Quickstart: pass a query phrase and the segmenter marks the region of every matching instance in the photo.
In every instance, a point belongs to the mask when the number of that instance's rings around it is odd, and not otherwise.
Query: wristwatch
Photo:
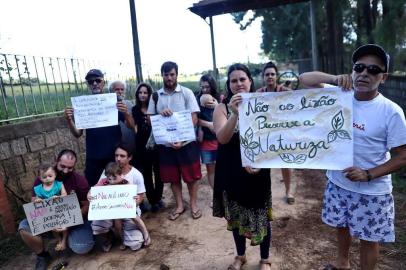
[[[367,180],[369,183],[372,179],[372,176],[369,171],[370,170],[365,170],[365,171],[367,175]]]

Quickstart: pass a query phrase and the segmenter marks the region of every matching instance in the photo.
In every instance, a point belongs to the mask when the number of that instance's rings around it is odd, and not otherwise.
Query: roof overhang
[[[302,2],[307,2],[310,0],[202,0],[197,3],[193,4],[193,6],[189,8],[189,10],[204,19],[208,17],[235,12],[247,11],[247,10],[273,7],[277,6],[282,5],[292,4]]]

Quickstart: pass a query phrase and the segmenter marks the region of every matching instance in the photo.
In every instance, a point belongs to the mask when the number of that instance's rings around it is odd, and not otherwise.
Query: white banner
[[[88,220],[104,220],[111,219],[132,218],[136,217],[136,203],[134,198],[137,194],[137,185],[132,185],[126,184],[124,185],[115,185],[97,186],[91,187],[90,193],[91,197],[88,215]]]
[[[109,93],[107,94],[100,94],[71,97],[71,100],[74,111],[75,126],[79,129],[96,128],[109,126],[118,125],[118,110],[116,106],[117,102],[117,95],[114,93]]]
[[[299,168],[322,169],[333,169],[340,170],[352,166],[353,162],[352,97],[352,92],[343,92],[340,88],[335,87],[331,88],[313,89],[280,92],[258,93],[243,93],[243,103],[239,107],[239,121],[241,156],[243,166],[249,166],[257,168]]]
[[[81,224],[83,224],[83,220],[79,203],[76,194],[70,194],[72,195],[63,196],[53,199],[45,199],[41,202],[24,204],[23,206],[32,234],[37,235],[58,228],[64,228]]]
[[[196,140],[195,132],[190,111],[180,111],[178,112],[174,112],[171,117],[166,117],[159,115],[150,116],[153,134],[156,144],[165,144],[177,142]]]

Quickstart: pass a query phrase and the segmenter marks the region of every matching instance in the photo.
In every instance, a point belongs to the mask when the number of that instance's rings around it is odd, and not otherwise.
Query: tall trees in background
[[[396,70],[405,70],[406,64],[406,0],[315,0],[316,12],[317,46],[319,54],[319,63],[322,70],[334,73],[348,72],[351,54],[354,48],[364,43],[377,43],[382,45],[392,56],[391,66]],[[252,21],[258,18],[263,18],[262,25],[263,40],[261,46],[265,54],[271,58],[280,61],[290,61],[294,59],[311,58],[311,49],[309,3],[305,2],[266,9],[259,9],[254,11],[254,17],[247,22],[243,23],[244,13],[237,13],[233,14],[235,22],[241,24],[241,29],[245,29]]]

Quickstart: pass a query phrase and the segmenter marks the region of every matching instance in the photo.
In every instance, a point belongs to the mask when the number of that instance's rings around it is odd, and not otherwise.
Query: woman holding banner
[[[270,170],[247,167],[242,167],[238,123],[238,107],[242,100],[240,93],[254,92],[254,83],[250,72],[245,65],[236,63],[230,66],[228,70],[226,83],[227,95],[224,101],[215,108],[213,121],[214,127],[219,144],[217,155],[217,163],[215,172],[213,206],[213,215],[217,217],[224,217],[227,221],[227,229],[232,231],[237,253],[233,263],[227,268],[232,270],[239,269],[247,260],[245,254],[246,248],[245,243],[247,238],[251,239],[251,245],[260,245],[260,270],[267,270],[272,268],[269,259],[269,254],[271,239],[271,232],[272,204]]]

